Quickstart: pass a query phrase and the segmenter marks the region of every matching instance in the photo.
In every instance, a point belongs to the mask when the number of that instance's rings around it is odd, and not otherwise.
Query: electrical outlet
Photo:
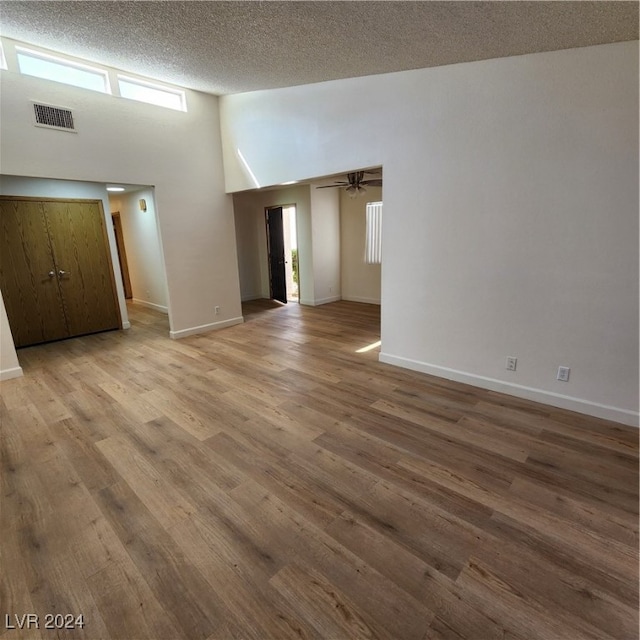
[[[506,364],[505,368],[511,371],[515,371],[517,367],[517,358],[515,357],[507,357],[506,360]]]
[[[570,371],[569,367],[560,366],[558,369],[557,376],[557,380],[560,381],[565,381],[565,382],[569,380]]]
[[[221,307],[217,306],[216,305],[214,310],[216,315],[218,315],[220,312],[220,308]]]

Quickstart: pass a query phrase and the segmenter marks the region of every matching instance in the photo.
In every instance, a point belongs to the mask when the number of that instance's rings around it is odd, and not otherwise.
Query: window
[[[148,82],[119,75],[118,82],[120,93],[122,97],[182,111],[186,111],[186,101],[184,91],[153,84]]]
[[[1,41],[0,43],[0,69],[5,69],[6,71],[7,67],[8,69],[6,59],[4,53],[3,47]]]
[[[19,73],[105,93],[112,94],[109,77],[110,72],[105,69],[70,60],[23,46],[15,46]],[[140,79],[118,74],[117,78],[119,91],[121,97],[186,112],[186,94],[184,90]],[[0,68],[7,68],[6,62],[0,41]]]
[[[33,76],[105,93],[110,93],[109,81],[107,72],[96,68],[54,57],[46,54],[20,47],[16,47],[17,58],[20,72],[27,75]]]
[[[366,204],[366,231],[365,254],[365,262],[368,264],[381,264],[381,258],[382,222],[382,202],[372,202]]]

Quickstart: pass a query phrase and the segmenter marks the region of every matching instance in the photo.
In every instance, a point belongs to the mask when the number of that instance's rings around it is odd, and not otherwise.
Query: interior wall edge
[[[23,372],[22,367],[15,367],[10,369],[0,370],[0,381],[3,381],[11,379],[20,377],[24,375]]]
[[[237,317],[222,321],[199,326],[189,328],[177,331],[170,331],[170,339],[179,339],[193,335],[204,333],[210,331],[217,330],[243,323],[244,321],[243,316]]]
[[[329,297],[322,298],[314,300],[314,306],[317,306],[329,303],[340,301],[342,298],[339,296],[331,296]]]
[[[261,292],[259,293],[251,294],[247,294],[242,296],[241,299],[242,302],[246,302],[251,301],[263,299],[268,299],[270,298],[266,297]]]
[[[169,312],[168,306],[165,306],[144,300],[135,298],[132,298],[131,301],[136,304],[158,311],[164,314],[168,314]]]
[[[355,296],[347,296],[343,295],[341,299],[345,301],[352,302],[367,304],[373,304],[381,307],[381,300],[378,298],[371,298]]]
[[[598,418],[609,420],[633,427],[640,427],[640,416],[639,412],[597,403],[583,399],[556,393],[542,389],[524,386],[471,373],[447,368],[382,352],[378,355],[380,362],[443,378],[454,381],[536,402]]]

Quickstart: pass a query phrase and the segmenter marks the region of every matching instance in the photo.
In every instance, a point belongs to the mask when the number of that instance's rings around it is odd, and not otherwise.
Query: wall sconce
[[[146,201],[145,199],[140,199],[139,202],[139,208],[141,211],[145,211],[147,210],[147,206]]]

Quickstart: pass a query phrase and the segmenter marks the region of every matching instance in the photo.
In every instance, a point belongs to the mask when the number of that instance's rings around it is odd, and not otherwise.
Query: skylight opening
[[[186,111],[186,99],[185,92],[180,90],[167,87],[132,78],[126,76],[118,75],[118,84],[121,97],[135,100],[181,111]]]
[[[16,47],[16,52],[20,73],[104,93],[111,93],[108,75],[106,71],[79,63],[73,62],[21,47]]]

